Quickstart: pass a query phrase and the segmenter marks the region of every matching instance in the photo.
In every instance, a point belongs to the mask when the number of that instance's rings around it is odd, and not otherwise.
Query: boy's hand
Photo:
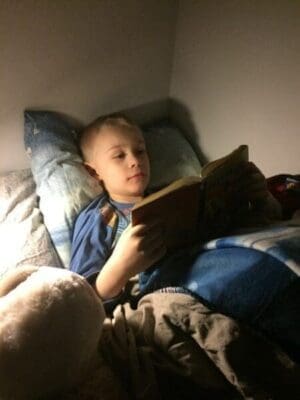
[[[146,225],[141,224],[133,227],[131,224],[125,229],[110,257],[99,274],[96,281],[96,289],[101,298],[105,299],[113,297],[119,294],[130,278],[140,272],[144,271],[166,254],[166,247],[164,243],[161,226],[157,221]]]
[[[255,164],[252,162],[247,162],[242,170],[239,179],[239,187],[244,198],[250,203],[251,209],[254,213],[259,214],[267,218],[276,219],[281,219],[281,207],[279,203],[272,195],[268,190],[267,183],[265,177]]]
[[[130,278],[140,272],[144,271],[166,254],[166,248],[164,244],[161,226],[158,222],[153,222],[147,225],[141,224],[135,226],[129,225],[122,234],[110,258],[116,263],[121,264],[123,268],[124,272],[126,272]]]

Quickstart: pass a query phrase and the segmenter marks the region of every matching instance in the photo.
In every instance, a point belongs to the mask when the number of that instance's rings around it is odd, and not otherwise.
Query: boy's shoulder
[[[106,204],[108,203],[108,198],[106,194],[102,193],[93,199],[81,209],[76,218],[76,223],[77,223],[93,216],[94,215],[99,214],[99,210]]]
[[[102,224],[113,227],[117,217],[116,212],[117,208],[111,201],[109,197],[106,193],[101,193],[81,210],[76,219],[76,223],[77,227],[88,224],[88,225],[92,225],[93,223]]]

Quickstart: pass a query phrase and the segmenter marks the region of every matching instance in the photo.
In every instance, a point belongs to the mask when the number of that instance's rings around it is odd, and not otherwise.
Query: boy
[[[104,118],[99,118],[87,127],[83,132],[80,139],[80,146],[86,168],[102,185],[104,192],[82,211],[75,224],[72,247],[71,270],[84,276],[93,286],[107,308],[112,307],[120,300],[120,295],[130,278],[138,274],[141,294],[158,289],[171,287],[176,291],[188,291],[205,300],[223,312],[228,313],[236,317],[253,319],[257,312],[272,301],[273,291],[268,297],[265,293],[266,287],[259,281],[257,272],[251,265],[262,268],[272,262],[267,257],[252,249],[239,249],[231,250],[231,268],[222,268],[222,254],[219,250],[198,252],[196,256],[187,249],[181,250],[167,256],[159,220],[146,225],[141,224],[133,227],[130,223],[130,212],[133,205],[143,197],[149,181],[150,167],[144,140],[140,129],[123,115],[115,115]],[[273,218],[280,217],[280,206],[268,191],[264,176],[253,163],[248,163],[241,172],[240,191],[246,193],[253,209]],[[221,295],[214,285],[218,285],[220,280],[225,281],[235,275],[244,276],[239,292],[243,292],[243,284],[248,285],[254,273],[257,285],[249,295],[252,299],[244,306],[236,290],[231,293],[229,288]],[[269,280],[271,286],[276,278],[280,279],[280,287],[284,288],[290,280],[289,272],[284,273],[280,270],[280,278],[273,274],[275,267],[270,269],[271,278],[264,276],[260,279]],[[208,276],[206,267],[214,262],[214,268],[218,268],[215,281]],[[241,250],[244,263],[241,275]],[[160,260],[159,268],[154,265]]]
[[[82,134],[80,144],[86,167],[92,176],[98,179],[104,190],[104,194],[95,199],[79,216],[75,225],[71,263],[71,270],[80,273],[93,284],[98,294],[104,301],[119,295],[129,279],[138,273],[143,271],[164,256],[165,250],[159,226],[156,222],[147,226],[139,225],[134,227],[130,226],[130,211],[134,204],[142,198],[149,181],[150,167],[144,141],[142,134],[138,128],[122,116],[96,120]]]

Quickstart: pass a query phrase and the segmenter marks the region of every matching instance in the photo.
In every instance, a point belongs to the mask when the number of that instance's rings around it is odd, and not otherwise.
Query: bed
[[[227,316],[186,294],[161,292],[145,295],[134,308],[129,301],[117,307],[112,316],[106,317],[97,348],[97,358],[92,371],[70,387],[61,389],[60,398],[65,399],[176,399],[213,398],[232,399],[246,398],[261,399],[294,399],[300,396],[299,389],[300,375],[298,362],[290,357],[278,342]],[[99,185],[83,168],[76,143],[77,126],[62,114],[46,111],[25,111],[25,147],[31,161],[31,169],[15,171],[0,177],[0,241],[1,245],[0,284],[17,269],[52,267],[54,271],[68,269],[73,222],[80,210],[92,199],[102,191]],[[152,166],[151,189],[155,190],[182,176],[200,174],[201,165],[192,146],[176,125],[167,117],[143,126]],[[207,243],[207,249],[219,246],[238,246],[253,247],[277,257],[298,277],[300,273],[300,223],[295,206],[293,217],[284,221],[266,234],[237,235]],[[285,298],[278,297],[278,307],[284,309],[293,307],[294,316],[299,310],[299,278]],[[300,332],[299,319],[291,321],[291,332]],[[133,297],[136,293],[136,285],[133,279],[128,290]],[[156,149],[167,149],[163,157]],[[58,394],[49,392],[52,398],[59,399]],[[32,398],[28,394],[17,398]]]

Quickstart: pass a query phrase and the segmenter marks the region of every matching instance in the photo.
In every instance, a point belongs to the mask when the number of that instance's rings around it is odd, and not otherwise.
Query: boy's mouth
[[[138,173],[137,173],[129,177],[128,180],[136,179],[140,179],[145,177],[145,174],[141,172],[140,172]]]

